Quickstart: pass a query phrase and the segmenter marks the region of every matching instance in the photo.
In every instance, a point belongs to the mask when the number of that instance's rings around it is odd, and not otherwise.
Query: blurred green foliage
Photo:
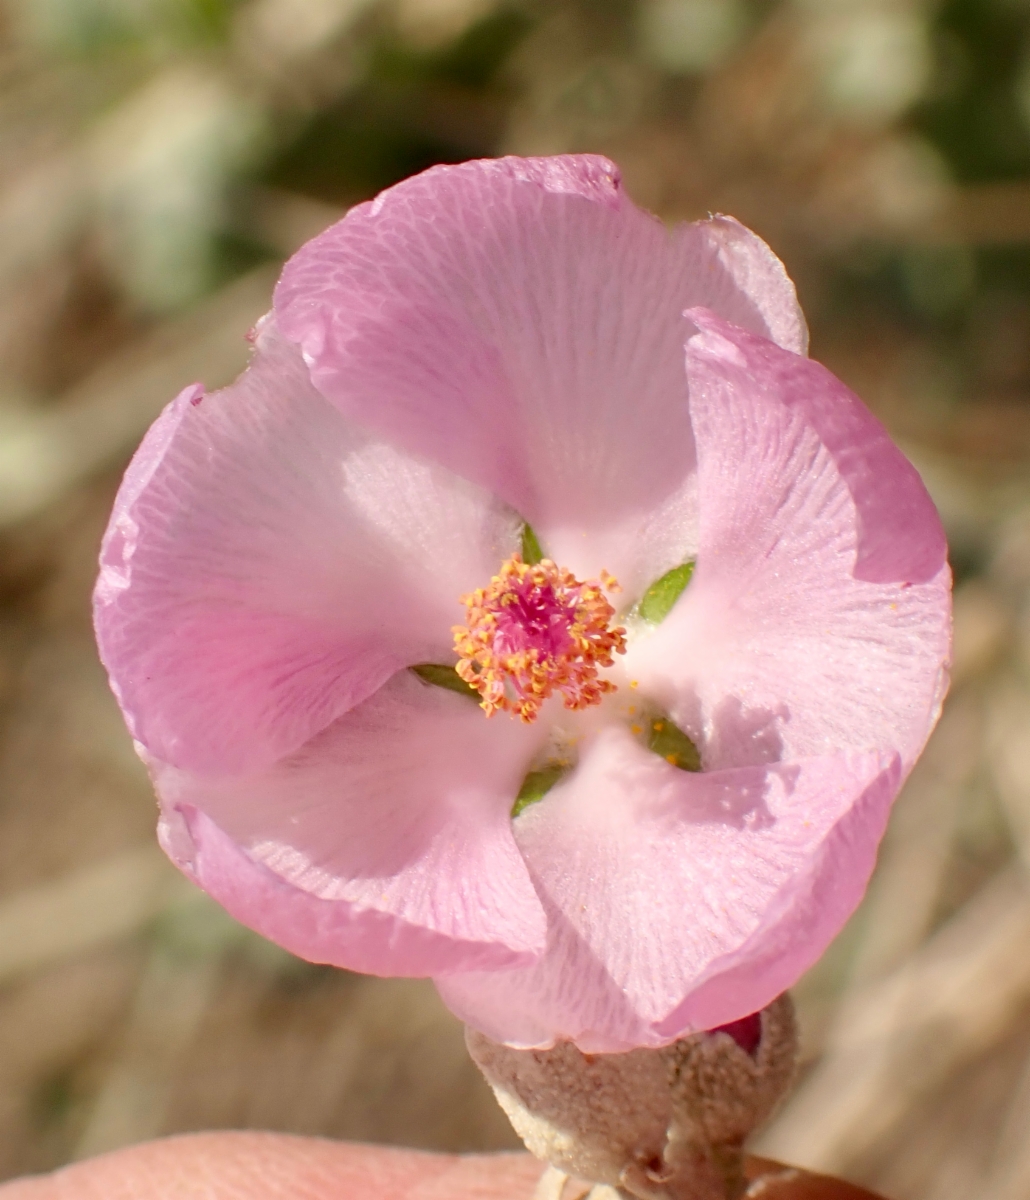
[[[232,15],[242,0],[33,0],[24,6],[30,29],[41,42],[59,52],[91,56],[119,49],[174,50],[224,42],[230,32]]]
[[[376,33],[366,51],[365,65],[355,86],[336,102],[312,114],[268,165],[263,177],[269,184],[296,190],[329,202],[352,203],[436,163],[456,162],[492,154],[503,127],[508,92],[497,76],[534,22],[526,8],[502,7],[474,24],[452,43],[424,51],[405,43],[390,28]]]
[[[931,28],[936,64],[930,95],[917,111],[916,124],[940,150],[959,182],[979,182],[1026,177],[1030,169],[1030,6],[1014,0],[946,0],[932,19]]]

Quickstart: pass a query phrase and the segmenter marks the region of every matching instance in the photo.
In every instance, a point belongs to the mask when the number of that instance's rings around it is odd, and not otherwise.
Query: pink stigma
[[[549,559],[528,566],[517,553],[507,560],[488,586],[460,598],[467,610],[467,625],[454,627],[458,675],[481,693],[481,705],[489,717],[499,709],[516,713],[527,723],[534,721],[544,701],[557,690],[566,708],[576,710],[599,704],[603,695],[616,689],[614,683],[599,678],[599,668],[613,665],[612,653],[625,653],[625,629],[609,625],[616,612],[603,593],[618,588],[615,580],[603,572],[601,581],[582,582]]]

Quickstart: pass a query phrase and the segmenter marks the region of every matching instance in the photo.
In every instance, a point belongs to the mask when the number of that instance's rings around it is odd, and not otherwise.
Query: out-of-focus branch
[[[823,1171],[849,1173],[900,1127],[916,1106],[954,1073],[998,1042],[1030,998],[1030,957],[1012,949],[1030,944],[1030,884],[1022,867],[1012,867],[996,877],[904,965],[885,980],[854,994],[842,1004],[826,1055],[759,1143],[760,1152]]]
[[[0,902],[0,986],[32,972],[140,932],[143,927],[171,905],[195,893],[195,889],[172,868],[157,846],[127,851],[48,883],[18,892]]]

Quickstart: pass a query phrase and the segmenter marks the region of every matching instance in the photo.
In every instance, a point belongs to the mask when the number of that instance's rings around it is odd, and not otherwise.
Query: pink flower
[[[447,1004],[475,1028],[515,1046],[572,1038],[587,1052],[657,1044],[741,1018],[766,1004],[813,963],[862,897],[892,800],[932,728],[946,685],[950,582],[939,519],[915,472],[859,400],[805,353],[805,328],[790,281],[767,246],[722,216],[667,232],[626,198],[609,161],[579,157],[475,162],[433,169],[356,208],[287,263],[245,374],[220,393],[189,387],[162,413],[128,468],[103,545],[95,624],[112,685],[161,798],[160,840],[174,861],[239,919],[303,957],[371,973],[434,977]]]

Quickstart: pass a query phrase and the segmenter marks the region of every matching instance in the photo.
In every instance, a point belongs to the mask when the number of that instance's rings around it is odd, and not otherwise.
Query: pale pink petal
[[[573,776],[516,819],[516,835],[548,914],[550,933],[547,952],[534,966],[495,972],[448,973],[435,980],[444,1000],[464,1020],[494,1038],[521,1045],[545,1045],[570,1037],[586,1052],[615,1052],[636,1046],[665,1044],[684,1034],[734,1021],[766,1005],[816,960],[863,895],[900,775],[896,755],[852,754],[697,774],[678,770],[642,748],[617,726],[600,735]]]
[[[461,618],[460,594],[484,581],[517,543],[517,521],[509,511],[439,466],[420,463],[356,430],[311,387],[299,353],[264,325],[251,367],[234,385],[206,397],[200,388],[189,388],[171,404],[145,438],[124,479],[102,549],[94,612],[101,653],[133,736],[155,757],[179,767],[226,774],[266,765],[287,754],[373,691],[401,666],[451,656],[450,625]]]
[[[632,606],[652,584],[671,569],[696,558],[698,547],[698,496],[696,471],[692,470],[675,490],[644,511],[614,516],[605,526],[575,525],[557,526],[543,525],[537,531],[544,553],[582,579],[597,579],[602,571],[614,576],[622,592],[613,596],[613,603],[621,610]]]
[[[454,969],[489,969],[532,962],[543,948],[546,934],[544,913],[513,837],[510,809],[540,734],[513,720],[489,721],[470,699],[423,683],[406,670],[291,756],[265,771],[238,778],[213,781],[155,763],[151,765],[162,804],[162,841],[174,861],[240,920],[302,957],[375,974],[416,976]]]
[[[800,354],[808,353],[807,326],[792,283],[783,264],[773,253],[767,244],[733,217],[717,215],[679,228],[676,232],[682,243],[682,259],[690,264],[692,273],[705,281],[696,290],[697,299],[691,304],[706,307],[733,324],[768,338],[785,349]]]
[[[691,408],[699,458],[699,547],[693,580],[664,624],[632,645],[625,664],[644,692],[660,699],[700,745],[706,769],[832,753],[843,748],[898,750],[909,767],[936,720],[945,685],[950,632],[950,577],[941,522],[917,474],[858,398],[821,366],[696,310],[690,315],[701,331],[688,344]]]
[[[274,300],[283,333],[301,346],[316,386],[348,414],[397,443],[491,489],[528,519],[547,544],[590,542],[606,530],[610,570],[643,578],[634,531],[654,509],[685,488],[694,462],[682,360],[682,309],[705,303],[797,347],[801,321],[792,287],[773,256],[758,240],[731,222],[704,223],[673,236],[625,197],[616,166],[592,155],[547,159],[502,159],[435,168],[389,189],[303,248],[286,266]]]

